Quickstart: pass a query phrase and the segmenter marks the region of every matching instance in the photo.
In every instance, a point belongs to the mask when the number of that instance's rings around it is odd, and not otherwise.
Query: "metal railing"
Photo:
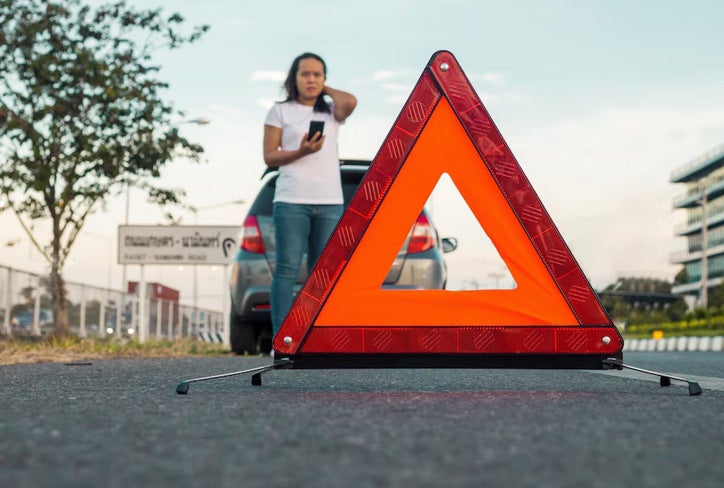
[[[709,163],[724,156],[724,143],[695,158],[682,166],[672,171],[670,175],[670,181],[675,181],[684,176],[690,173],[699,166],[704,166]]]
[[[215,342],[226,341],[225,316],[222,312],[188,306],[175,302],[147,297],[143,308],[137,295],[127,294],[121,291],[66,281],[68,322],[71,334],[81,337],[99,337],[114,336],[118,338],[137,338],[174,339],[193,337]],[[42,336],[53,333],[54,319],[47,276],[15,269],[0,265],[0,335],[11,336]],[[139,310],[146,310],[145,317],[139,317]],[[139,326],[148,328],[140,332]]]
[[[704,189],[709,200],[713,196],[721,195],[722,190],[724,190],[724,178],[718,178],[718,179],[708,184],[705,189],[701,187],[694,187],[689,189],[684,192],[677,195],[673,198],[673,204],[675,207],[686,204],[700,203],[699,200],[701,200],[704,194]]]

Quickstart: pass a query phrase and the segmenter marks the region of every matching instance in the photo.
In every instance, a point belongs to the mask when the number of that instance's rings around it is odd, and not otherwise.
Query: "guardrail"
[[[226,342],[225,315],[221,312],[189,306],[166,300],[147,298],[142,307],[138,296],[110,289],[66,281],[70,333],[80,337],[99,337],[114,336],[120,338],[141,338],[174,339],[193,337],[212,342]],[[28,272],[0,265],[0,336],[42,336],[52,333],[53,317],[50,292],[47,285],[47,276]],[[139,335],[140,324],[148,328]],[[141,310],[145,311],[143,319],[138,315]]]

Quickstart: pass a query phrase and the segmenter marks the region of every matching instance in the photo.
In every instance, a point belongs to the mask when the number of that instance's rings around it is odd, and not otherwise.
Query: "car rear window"
[[[273,200],[277,175],[274,175],[261,189],[250,209],[249,213],[253,215],[271,216],[273,208]],[[365,171],[360,169],[343,168],[341,172],[341,177],[345,206],[348,205],[356,190],[365,174]]]

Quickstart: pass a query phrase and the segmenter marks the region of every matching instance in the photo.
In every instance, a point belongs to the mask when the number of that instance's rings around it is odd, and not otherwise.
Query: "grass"
[[[136,341],[128,340],[88,338],[84,339],[74,337],[60,338],[53,337],[45,338],[21,338],[0,338],[0,365],[48,362],[68,362],[120,358],[183,357],[217,355],[232,355],[227,346],[202,342],[194,339],[166,340],[150,340],[142,344]]]
[[[650,338],[655,331],[662,331],[665,337],[696,336],[713,336],[724,335],[724,316],[718,315],[705,318],[692,319],[674,322],[670,322],[639,324],[632,324],[626,327],[623,335],[627,338]]]

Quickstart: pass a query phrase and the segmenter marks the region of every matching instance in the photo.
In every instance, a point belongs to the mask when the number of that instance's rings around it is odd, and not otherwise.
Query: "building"
[[[155,282],[146,284],[146,296],[149,306],[148,313],[150,330],[157,330],[157,325],[163,327],[169,324],[176,328],[180,322],[179,307],[180,291]],[[127,282],[127,293],[130,295],[138,295],[139,283],[134,281]],[[130,324],[131,318],[130,309],[127,313],[129,316],[127,320]]]
[[[724,276],[724,144],[671,172],[670,182],[686,185],[686,191],[674,198],[673,208],[684,210],[686,214],[686,223],[676,227],[675,234],[686,239],[685,250],[672,254],[670,263],[684,265],[686,272],[686,283],[677,284],[672,289],[672,293],[687,295],[701,307],[707,304],[708,291],[722,283]],[[702,283],[707,283],[706,289]]]

